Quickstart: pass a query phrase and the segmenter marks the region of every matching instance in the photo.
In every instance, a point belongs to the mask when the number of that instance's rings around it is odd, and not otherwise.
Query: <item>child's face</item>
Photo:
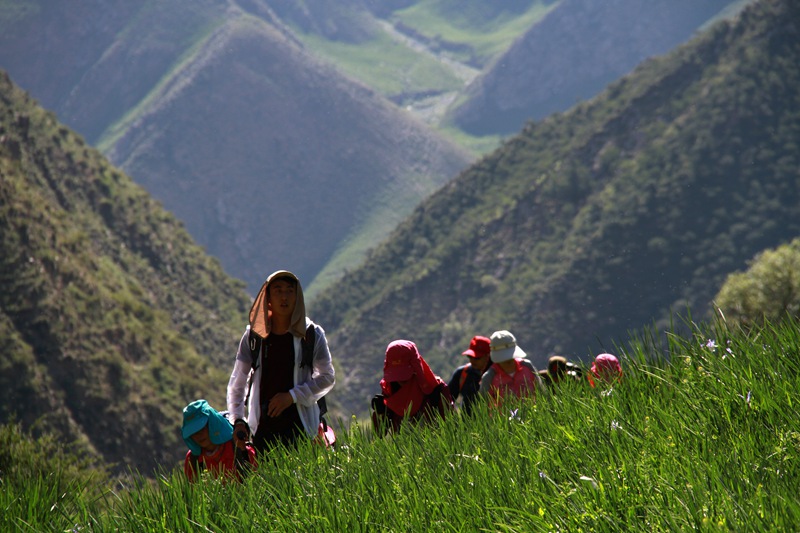
[[[192,440],[205,451],[212,451],[215,449],[215,445],[211,441],[209,435],[208,424],[200,430],[191,436]]]

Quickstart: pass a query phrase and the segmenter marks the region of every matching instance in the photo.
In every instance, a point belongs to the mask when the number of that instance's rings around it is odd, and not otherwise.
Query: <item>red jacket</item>
[[[224,476],[234,478],[241,482],[241,474],[235,467],[236,451],[233,439],[220,445],[213,455],[207,455],[193,456],[191,450],[187,451],[184,463],[184,471],[190,482],[195,482],[198,478],[201,471],[206,470],[212,473],[216,477]],[[247,446],[247,460],[250,466],[256,467],[256,450],[251,446]]]
[[[483,377],[481,390],[486,390],[490,397],[490,403],[495,406],[500,405],[502,398],[510,394],[517,397],[528,396],[535,398],[537,388],[541,383],[534,367],[528,360],[515,359],[516,368],[513,376],[508,374],[497,364],[493,364]]]

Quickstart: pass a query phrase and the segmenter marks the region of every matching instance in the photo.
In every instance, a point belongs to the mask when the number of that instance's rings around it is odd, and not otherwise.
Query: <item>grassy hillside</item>
[[[167,2],[132,3],[122,0],[86,1],[71,5],[33,0],[14,0],[0,3],[0,67],[7,71],[21,87],[31,92],[44,107],[57,113],[61,121],[82,135],[89,144],[95,145],[107,129],[135,108],[162,79],[166,73],[180,64],[182,59],[224,16],[226,2],[212,0],[198,3],[195,10],[176,10]]]
[[[224,403],[225,385],[249,304],[243,283],[224,275],[219,263],[193,242],[182,225],[133,182],[11,82],[4,72],[0,79],[0,289],[0,419],[55,432],[63,443],[73,443],[111,463],[119,470],[129,467],[146,471],[173,458],[182,444],[174,428],[184,404],[205,396],[217,405]]]
[[[702,315],[727,274],[742,267],[758,251],[786,242],[800,233],[800,165],[797,147],[800,128],[800,42],[797,38],[798,5],[784,0],[765,0],[746,10],[735,23],[725,24],[665,57],[649,61],[594,100],[529,127],[456,178],[417,209],[363,265],[311,304],[311,313],[328,331],[343,386],[337,393],[347,410],[363,411],[377,389],[386,344],[399,337],[414,340],[439,374],[449,375],[471,336],[505,328],[515,333],[522,347],[539,366],[554,352],[581,358],[611,347],[630,331],[689,306]]]
[[[475,159],[498,146],[500,135],[471,136],[456,127],[439,124],[444,111],[476,76],[531,27],[560,9],[567,22],[587,6],[582,2],[532,0],[459,2],[451,0],[343,1],[203,0],[188,10],[177,0],[132,3],[122,0],[69,4],[36,0],[0,2],[0,66],[62,121],[81,134],[183,221],[192,236],[254,293],[268,271],[289,267],[302,277],[312,297],[357,265],[416,205]],[[541,70],[510,58],[501,62],[523,96],[552,85],[525,77]],[[642,46],[605,47],[583,38],[594,34],[578,31],[568,48],[586,60],[598,49],[614,63],[624,51]],[[572,59],[543,49],[523,56],[541,57],[557,71],[548,80],[570,79],[584,69],[571,70]],[[603,19],[587,18],[606,30],[626,24],[614,14],[627,11],[613,5]],[[573,35],[556,23],[546,35]],[[520,125],[530,114],[513,112]],[[546,46],[565,44],[556,38]]]
[[[508,410],[470,419],[454,416],[437,427],[426,427],[377,441],[370,438],[368,425],[339,435],[339,448],[330,452],[308,445],[290,453],[276,452],[269,463],[241,485],[209,481],[189,487],[178,473],[104,498],[81,493],[86,482],[74,481],[70,491],[36,484],[39,478],[55,482],[74,478],[46,465],[15,469],[0,497],[0,525],[6,530],[21,528],[124,530],[296,531],[301,530],[354,531],[793,531],[800,520],[800,506],[795,492],[800,481],[800,436],[796,425],[800,386],[800,323],[769,326],[747,338],[717,324],[716,328],[696,327],[688,337],[653,335],[657,342],[640,342],[623,357],[624,382],[612,388],[562,388],[552,395],[508,406]],[[25,449],[17,450],[18,457],[26,458]]]

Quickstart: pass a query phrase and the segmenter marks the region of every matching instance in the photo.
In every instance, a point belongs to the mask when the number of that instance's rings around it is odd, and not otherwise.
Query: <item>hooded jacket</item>
[[[305,308],[301,285],[296,276],[290,272],[281,270],[271,274],[264,283],[255,300],[250,312],[250,321],[240,341],[233,370],[229,380],[227,391],[227,404],[232,422],[240,418],[245,420],[245,399],[249,391],[246,420],[253,435],[257,430],[261,414],[260,392],[261,376],[265,366],[259,360],[254,371],[252,365],[253,358],[249,341],[251,329],[264,340],[271,331],[270,316],[267,303],[267,291],[270,283],[276,279],[289,278],[296,280],[296,302],[290,330],[294,338],[294,355],[293,388],[288,391],[296,404],[301,421],[307,435],[312,438],[316,436],[318,432],[320,413],[317,402],[331,390],[335,383],[335,373],[324,329],[305,316]],[[312,365],[301,368],[302,354],[301,341],[308,326],[313,326],[316,331]]]
[[[202,399],[193,402],[184,408],[183,413],[182,436],[188,448],[184,461],[184,473],[191,482],[197,481],[201,469],[205,469],[216,476],[230,476],[241,481],[242,475],[241,467],[237,466],[237,461],[244,461],[254,468],[256,464],[256,450],[249,445],[243,453],[244,457],[239,457],[233,442],[233,427],[226,417],[210,406],[206,400]],[[211,443],[218,446],[217,450],[210,454],[205,454],[198,444],[191,437],[206,426],[208,427],[208,437]]]
[[[200,455],[202,451],[198,444],[192,439],[192,435],[207,426],[209,430],[209,438],[212,443],[216,445],[221,445],[231,440],[233,436],[233,428],[226,418],[220,413],[210,406],[206,400],[202,399],[193,402],[186,406],[183,411],[182,437],[189,450],[195,455]]]
[[[396,340],[389,344],[386,351],[384,365],[384,377],[380,383],[382,394],[373,399],[372,419],[375,430],[381,435],[389,429],[397,431],[405,418],[411,421],[430,420],[436,415],[443,417],[453,410],[453,400],[445,382],[439,377],[435,375],[421,355],[413,342],[405,340]],[[382,421],[384,417],[389,421],[388,425]]]

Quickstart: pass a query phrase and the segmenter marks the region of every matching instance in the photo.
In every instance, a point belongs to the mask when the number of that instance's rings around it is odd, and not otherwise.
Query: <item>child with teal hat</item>
[[[255,449],[247,443],[243,449],[236,448],[233,441],[233,427],[225,416],[210,406],[206,400],[200,398],[186,406],[183,411],[182,437],[188,448],[184,463],[184,471],[190,481],[196,481],[200,473],[205,469],[216,477],[221,475],[241,480],[242,475],[248,468],[256,465]]]

